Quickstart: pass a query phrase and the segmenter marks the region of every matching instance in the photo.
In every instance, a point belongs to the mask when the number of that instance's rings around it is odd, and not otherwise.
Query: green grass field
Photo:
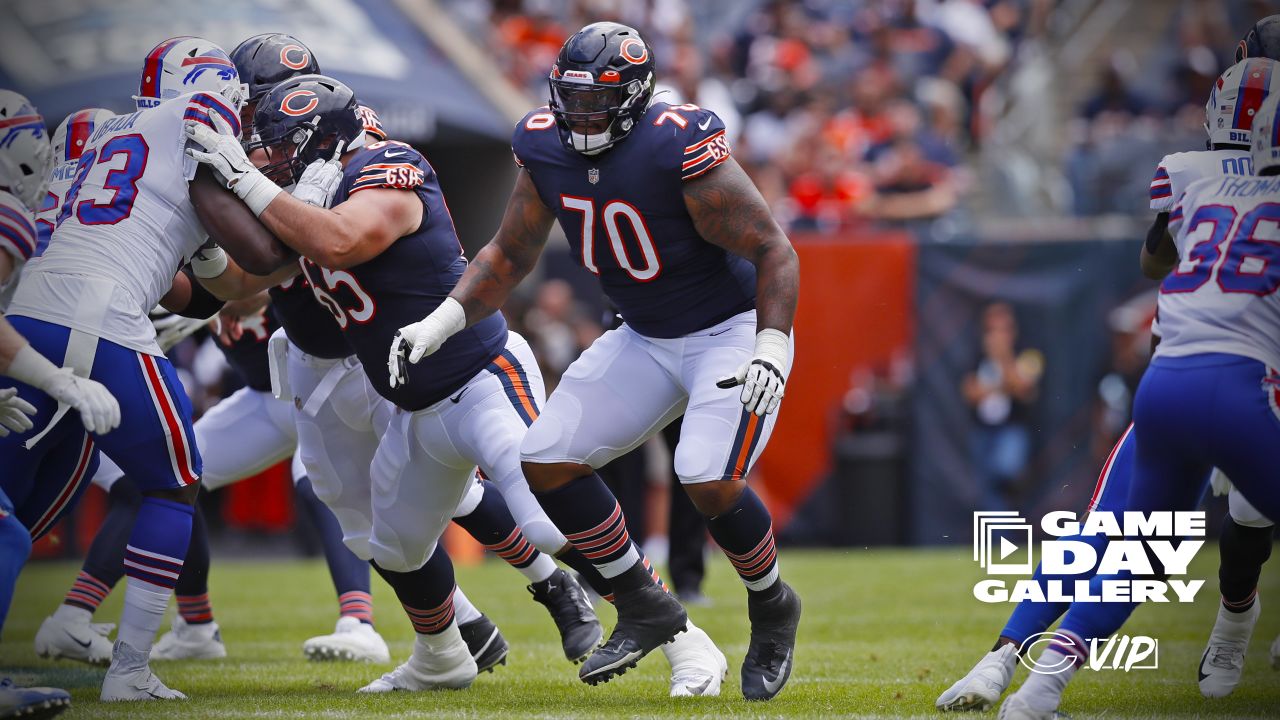
[[[970,594],[979,573],[966,550],[787,552],[783,560],[784,573],[806,602],[794,675],[783,694],[768,704],[746,704],[739,694],[737,672],[747,640],[744,591],[726,562],[713,560],[708,589],[713,605],[689,610],[729,657],[731,672],[721,698],[672,700],[666,696],[666,663],[658,656],[611,683],[591,689],[577,681],[576,668],[562,659],[555,632],[544,610],[531,601],[517,573],[495,561],[459,569],[459,582],[477,605],[498,623],[513,648],[508,663],[462,692],[359,696],[353,691],[388,668],[364,665],[309,663],[299,649],[305,637],[330,631],[337,606],[322,562],[215,562],[210,592],[230,657],[220,661],[156,663],[163,680],[191,696],[189,702],[107,705],[96,701],[103,669],[35,659],[30,643],[41,620],[55,607],[76,572],[72,564],[35,564],[23,575],[0,649],[0,663],[20,680],[65,686],[75,695],[71,718],[408,717],[486,718],[723,717],[942,717],[932,708],[935,697],[989,649],[1010,608],[978,603]],[[1076,717],[1280,717],[1280,673],[1269,668],[1267,647],[1280,631],[1280,573],[1271,566],[1264,575],[1262,594],[1268,604],[1255,633],[1243,682],[1232,697],[1212,702],[1199,696],[1195,669],[1216,610],[1216,548],[1205,547],[1193,568],[1194,576],[1209,579],[1196,604],[1141,607],[1125,631],[1160,639],[1159,670],[1080,672],[1069,690],[1062,709]],[[411,649],[411,630],[389,589],[374,579],[378,621],[398,663]],[[119,592],[100,611],[97,620],[116,620],[120,605]],[[606,626],[612,625],[612,611],[601,609]]]

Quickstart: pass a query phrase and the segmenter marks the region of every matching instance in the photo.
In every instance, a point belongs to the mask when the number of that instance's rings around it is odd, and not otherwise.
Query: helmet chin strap
[[[583,154],[590,155],[594,155],[602,152],[611,141],[611,132],[607,130],[603,132],[589,135],[570,131],[570,135],[574,148]]]

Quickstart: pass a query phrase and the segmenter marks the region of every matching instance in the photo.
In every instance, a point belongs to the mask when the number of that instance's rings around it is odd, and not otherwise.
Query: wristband
[[[260,216],[275,198],[284,190],[255,169],[240,176],[231,188],[245,203],[256,216]]]
[[[38,352],[28,342],[14,356],[5,374],[14,379],[41,390],[45,390],[45,384],[58,372],[58,367]]]

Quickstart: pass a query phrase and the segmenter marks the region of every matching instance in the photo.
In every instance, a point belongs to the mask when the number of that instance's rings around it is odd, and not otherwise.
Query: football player
[[[1280,275],[1280,254],[1271,238],[1280,222],[1280,93],[1272,92],[1256,111],[1251,128],[1253,175],[1204,177],[1188,185],[1169,213],[1169,228],[1180,260],[1161,285],[1160,308],[1161,341],[1135,397],[1133,433],[1135,437],[1133,476],[1125,510],[1142,512],[1194,510],[1205,489],[1211,468],[1220,468],[1263,517],[1280,517],[1280,488],[1274,481],[1274,448],[1280,445]],[[1057,630],[1070,641],[1051,643],[1037,662],[1065,669],[1055,674],[1034,674],[1001,705],[1000,718],[1055,718],[1065,686],[1089,657],[1085,638],[1108,637],[1120,629],[1136,605],[1131,603],[1074,603]]]
[[[190,404],[171,366],[160,350],[147,313],[178,286],[173,270],[194,258],[197,275],[220,263],[217,257],[196,257],[205,236],[193,210],[202,195],[226,193],[210,176],[178,151],[184,143],[184,122],[206,122],[214,114],[238,128],[242,88],[228,55],[215,45],[199,38],[181,37],[162,42],[146,57],[137,112],[108,120],[88,138],[46,254],[28,266],[8,312],[38,354],[59,361],[79,376],[98,380],[120,401],[122,420],[111,432],[84,412],[70,414],[55,395],[29,390],[41,430],[0,439],[0,460],[5,464],[4,489],[38,513],[31,521],[45,528],[69,507],[93,471],[99,446],[145,491],[125,556],[128,582],[119,638],[101,691],[104,700],[143,700],[184,697],[155,678],[148,665],[149,652],[186,552],[201,463],[192,433]],[[243,245],[228,248],[246,265],[266,274],[288,260],[287,250],[277,244]]]
[[[688,618],[681,604],[654,582],[627,533],[619,504],[593,469],[634,448],[678,416],[685,417],[674,459],[676,473],[747,588],[752,639],[740,672],[744,697],[762,701],[776,696],[792,672],[801,600],[780,577],[769,512],[745,480],[772,431],[792,356],[791,329],[799,284],[798,257],[751,181],[732,158],[721,121],[708,109],[652,101],[655,65],[651,49],[633,28],[605,21],[587,26],[567,39],[550,73],[550,105],[530,113],[516,126],[512,149],[521,170],[497,235],[473,260],[457,286],[432,314],[401,329],[390,349],[393,377],[402,361],[432,365],[435,353],[482,327],[536,262],[553,221],[560,221],[578,263],[597,276],[626,323],[602,335],[569,369],[521,444],[524,473],[545,512],[611,584],[619,619],[610,639],[585,662],[579,677],[590,685],[609,680],[685,629]]]
[[[1206,177],[1249,174],[1253,169],[1248,140],[1255,113],[1269,93],[1280,92],[1280,73],[1273,72],[1275,63],[1267,59],[1253,59],[1236,64],[1223,73],[1207,101],[1205,127],[1208,134],[1209,150],[1177,153],[1163,157],[1156,169],[1150,188],[1150,208],[1157,212],[1139,257],[1144,272],[1163,278],[1169,260],[1158,259],[1163,250],[1172,201],[1191,183]],[[968,673],[940,695],[934,705],[943,711],[985,709],[995,704],[1011,683],[1026,640],[1047,630],[1067,609],[1070,603],[1025,601],[1018,603],[991,650]],[[1127,510],[1136,441],[1131,428],[1122,435],[1104,465],[1086,511],[1117,512]],[[1241,667],[1244,659],[1227,650],[1238,647],[1233,634],[1228,642],[1211,642],[1219,668],[1202,661],[1200,687],[1209,696],[1229,693],[1240,677],[1237,669],[1229,681],[1223,674]],[[1235,561],[1255,554],[1234,553],[1234,562],[1224,552],[1224,606],[1232,588],[1248,583],[1226,581]],[[1093,535],[1073,538],[1100,548],[1106,538]],[[1224,529],[1223,540],[1226,544],[1244,533],[1234,533],[1230,522]],[[1044,576],[1038,566],[1034,577],[1039,581],[1077,579]],[[1257,573],[1244,595],[1249,596],[1256,587]],[[1243,509],[1242,498],[1232,501],[1236,510]],[[1156,322],[1151,330],[1158,335],[1160,326]],[[1256,620],[1256,611],[1248,616]]]
[[[375,344],[389,340],[395,329],[379,319],[401,317],[407,308],[420,308],[440,291],[421,283],[421,268],[436,267],[441,283],[460,273],[460,247],[429,165],[406,144],[381,142],[361,147],[362,127],[353,93],[346,87],[324,76],[304,76],[281,83],[262,99],[255,114],[253,148],[266,151],[268,162],[259,172],[234,140],[192,127],[192,135],[208,152],[193,154],[214,166],[274,234],[326,264],[301,263],[311,297],[305,311],[312,318],[321,306],[333,313],[310,323],[328,323],[324,333],[296,333],[284,322],[291,343],[286,359],[288,392],[299,400],[299,449],[318,493],[339,517],[348,547],[367,558],[396,591],[411,618],[418,637],[411,660],[363,689],[366,693],[468,686],[478,668],[457,628],[451,562],[436,544],[450,507],[462,514],[477,460],[488,477],[503,477],[510,469],[502,465],[513,423],[524,429],[518,413],[537,391],[516,355],[497,357],[506,345],[506,328],[500,321],[471,348],[463,346],[452,367],[437,368],[437,385],[414,395],[374,383],[361,369]],[[314,167],[331,173],[338,194],[334,211],[299,201],[295,207],[343,221],[321,230],[266,211],[280,202],[279,185],[308,182],[301,170],[324,153],[347,161],[345,176],[337,162]],[[560,626],[567,654],[583,657],[601,636],[598,622],[574,580],[552,563],[545,579],[566,601],[573,618]],[[345,246],[359,243],[358,260],[337,263],[300,239],[325,237]],[[460,419],[469,435],[441,434],[440,412]],[[448,399],[431,393],[462,390],[435,411],[425,408]],[[417,445],[427,436],[435,457]],[[527,353],[527,345],[513,343],[512,352]],[[536,517],[521,527],[532,535]],[[408,155],[406,163],[378,162]],[[493,362],[507,370],[485,370]]]

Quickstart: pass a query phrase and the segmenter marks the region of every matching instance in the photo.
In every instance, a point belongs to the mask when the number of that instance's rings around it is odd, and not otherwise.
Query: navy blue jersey
[[[586,156],[563,146],[553,117],[545,107],[528,114],[516,127],[512,145],[516,162],[528,172],[544,204],[556,213],[577,263],[599,276],[604,291],[630,327],[644,335],[660,338],[679,337],[714,325],[755,306],[756,269],[748,261],[704,240],[697,231],[682,199],[683,181],[700,176],[730,157],[722,121],[712,112],[695,106],[654,103],[627,138],[598,156]]]
[[[460,279],[467,264],[433,167],[414,148],[402,143],[384,140],[359,150],[345,166],[343,181],[333,201],[334,206],[367,189],[392,189],[415,193],[425,206],[419,228],[395,241],[379,255],[347,270],[333,271],[304,260],[303,267],[308,280],[332,299],[330,306],[343,309],[338,323],[351,349],[356,353],[377,392],[404,410],[417,411],[449,396],[487,366],[504,348],[508,333],[505,321],[497,312],[449,338],[437,352],[408,367],[408,384],[391,389],[386,365],[391,341],[401,327],[421,320],[439,306]]]
[[[336,359],[348,357],[352,352],[334,318],[341,309],[328,309],[319,302],[321,296],[316,294],[305,276],[300,275],[269,290],[271,301],[271,311],[291,342],[305,353],[319,358]]]
[[[265,309],[255,315],[241,320],[243,332],[241,338],[225,346],[217,335],[214,340],[234,371],[238,373],[248,387],[256,391],[269,392],[271,388],[268,353],[268,340],[278,326],[271,312]]]

